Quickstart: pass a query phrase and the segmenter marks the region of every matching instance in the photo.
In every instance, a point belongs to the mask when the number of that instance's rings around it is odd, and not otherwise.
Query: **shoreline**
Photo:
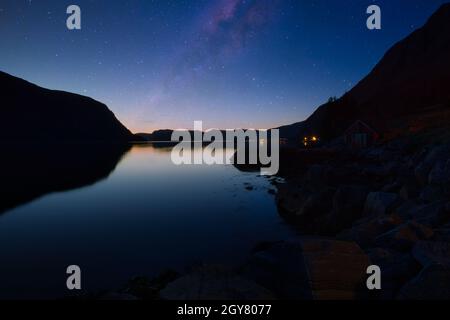
[[[183,299],[198,300],[210,298],[229,299],[245,299],[244,291],[248,298],[309,300],[362,299],[388,300],[393,299],[435,299],[450,298],[448,287],[433,288],[430,278],[444,283],[450,276],[450,159],[450,143],[428,143],[416,145],[417,137],[396,140],[359,151],[335,150],[332,158],[329,150],[306,151],[312,159],[292,159],[292,150],[288,151],[290,160],[296,164],[291,172],[284,167],[278,176],[267,178],[271,185],[276,187],[275,196],[279,215],[299,233],[293,239],[273,242],[261,242],[253,249],[245,263],[229,268],[219,265],[202,265],[163,284],[156,294],[156,299],[175,300]],[[383,275],[383,290],[378,292],[366,289],[367,268],[372,265],[379,266]],[[297,154],[305,155],[304,151],[296,150]],[[235,282],[233,290],[227,285]],[[303,160],[303,167],[297,164]]]

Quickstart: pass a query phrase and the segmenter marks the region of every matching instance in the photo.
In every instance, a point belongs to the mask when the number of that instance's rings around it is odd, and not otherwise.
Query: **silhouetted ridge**
[[[34,141],[107,141],[111,142],[122,141],[130,141],[134,139],[133,135],[126,127],[121,124],[107,106],[90,98],[75,94],[59,91],[48,90],[2,72],[0,72],[0,117],[1,121],[0,132],[0,141],[19,141],[23,140]]]
[[[450,4],[445,4],[436,11],[424,26],[393,46],[369,74],[350,91],[337,101],[328,103],[319,107],[306,121],[281,128],[281,137],[296,138],[305,134],[318,134],[324,139],[331,139],[341,135],[349,126],[357,120],[362,120],[375,128],[385,136],[390,136],[435,126],[443,127],[450,124]]]

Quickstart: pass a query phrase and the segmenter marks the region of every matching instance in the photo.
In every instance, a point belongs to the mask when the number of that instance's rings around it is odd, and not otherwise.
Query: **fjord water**
[[[292,230],[283,223],[277,212],[274,197],[267,191],[273,188],[267,178],[260,176],[256,173],[240,171],[233,166],[175,166],[170,160],[171,147],[156,147],[152,145],[136,145],[119,157],[112,169],[98,175],[94,181],[90,178],[79,185],[62,187],[59,180],[57,191],[38,192],[22,203],[16,203],[0,215],[0,298],[52,298],[63,297],[68,294],[66,287],[66,268],[70,265],[80,265],[82,272],[83,293],[105,290],[118,289],[134,276],[141,275],[151,277],[169,268],[182,272],[186,268],[201,263],[235,265],[245,260],[254,246],[260,242],[286,239],[292,235]],[[27,192],[36,185],[28,173],[14,193]],[[45,172],[40,178],[54,174],[62,177],[61,172]],[[80,170],[71,165],[64,169],[70,177],[70,170]],[[76,161],[84,163],[83,171],[90,161]],[[33,167],[34,171],[39,172],[43,168]],[[16,168],[7,168],[6,173]],[[100,161],[96,166],[101,167]]]

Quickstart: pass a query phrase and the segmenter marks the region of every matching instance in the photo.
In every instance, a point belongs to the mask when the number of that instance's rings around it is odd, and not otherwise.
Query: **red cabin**
[[[374,144],[379,138],[379,134],[367,124],[360,120],[358,120],[351,126],[346,130],[345,134],[345,138],[346,144],[354,148],[365,148],[370,146]]]

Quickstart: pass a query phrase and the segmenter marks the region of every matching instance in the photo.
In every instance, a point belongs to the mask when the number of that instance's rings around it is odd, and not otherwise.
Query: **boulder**
[[[282,194],[278,198],[278,206],[280,214],[284,216],[288,220],[296,225],[298,229],[309,233],[310,234],[322,234],[326,232],[326,225],[325,220],[332,207],[332,199],[336,189],[330,188],[324,188],[316,192],[313,192],[306,190],[295,195],[290,192]]]
[[[448,163],[448,159],[450,158],[450,145],[440,145],[432,148],[423,161],[416,167],[415,171],[415,175],[419,183],[423,185],[430,183],[434,183],[442,179],[439,175],[442,168],[443,164]]]
[[[398,195],[394,193],[377,192],[373,192],[368,194],[365,204],[364,215],[369,216],[380,216],[391,213],[392,211],[398,203],[399,199]]]
[[[421,163],[415,168],[414,173],[417,180],[420,185],[425,186],[428,182],[428,177],[429,173],[431,170],[431,165],[425,163]]]
[[[383,179],[388,177],[392,175],[398,168],[398,166],[396,162],[385,162],[387,163],[383,163],[380,165],[371,165],[367,164],[362,168],[361,173],[366,177],[368,177],[374,179]]]
[[[401,205],[394,209],[393,214],[394,214],[398,215],[401,219],[405,220],[409,220],[413,218],[413,212],[421,207],[416,201],[412,200],[408,200],[404,202]]]
[[[311,193],[291,184],[283,184],[278,186],[278,191],[276,195],[276,199],[279,210],[280,208],[280,213],[288,217],[296,215],[298,210],[302,207],[304,203]]]
[[[409,217],[422,224],[429,226],[436,227],[444,224],[450,221],[450,213],[445,210],[446,202],[435,202],[437,203],[428,204],[420,206],[411,211]]]
[[[409,221],[386,233],[379,236],[375,239],[375,244],[380,247],[385,248],[393,249],[401,251],[406,251],[412,248],[413,245],[420,240],[425,240],[429,239],[434,236],[433,230],[427,227],[417,223],[413,221]]]
[[[407,300],[446,300],[450,299],[450,267],[443,265],[433,264],[426,267],[413,279],[404,285],[397,296],[398,299]]]
[[[438,145],[433,147],[427,155],[424,161],[426,163],[435,163],[444,160],[449,159],[450,155],[450,144],[444,144],[442,145]]]
[[[418,183],[414,181],[408,181],[408,182],[404,184],[401,188],[399,192],[400,197],[404,200],[416,199],[420,194],[420,187]]]
[[[441,201],[430,204],[419,204],[415,201],[408,200],[404,202],[392,212],[405,220],[414,220],[422,224],[435,227],[440,226],[450,221],[450,211],[445,210],[446,204],[444,201]]]
[[[332,209],[332,205],[333,197],[335,190],[331,188],[325,188],[317,192],[311,194],[299,209],[297,212],[297,216],[306,222],[311,221],[325,215]]]
[[[334,188],[317,188],[315,192],[309,188],[292,187],[289,183],[279,188],[276,198],[280,214],[287,220],[295,224],[300,229],[312,233],[316,233],[323,234],[326,230],[326,225],[325,220],[327,216],[332,209],[333,197],[335,190]]]
[[[99,297],[99,300],[104,301],[135,301],[140,300],[135,296],[127,293],[113,292],[109,292]]]
[[[421,271],[421,266],[413,257],[410,253],[403,253],[392,250],[380,248],[376,248],[369,250],[368,254],[372,263],[379,266],[382,271],[382,290],[379,292],[377,297],[384,300],[390,300],[394,298],[402,286],[409,280],[416,276]]]
[[[428,204],[435,202],[443,201],[444,200],[449,198],[446,191],[442,186],[432,185],[428,185],[422,189],[419,196],[419,200],[423,203]]]
[[[438,162],[434,165],[428,176],[428,183],[431,185],[440,185],[438,186],[446,185],[450,184],[450,159],[446,159]]]
[[[399,192],[402,187],[402,185],[397,181],[393,181],[395,182],[391,182],[383,186],[384,187],[380,190],[383,192],[391,193],[395,193]]]
[[[227,268],[222,266],[202,266],[190,273],[168,284],[165,288],[160,291],[160,298],[167,300],[270,300],[274,299],[273,294],[266,289],[245,278],[239,276]]]
[[[367,187],[359,186],[340,186],[334,195],[333,200],[332,210],[327,220],[327,222],[329,229],[335,232],[342,230],[343,228],[351,226],[353,222],[354,222],[362,216],[364,210],[364,206],[369,190]]]
[[[434,238],[435,241],[450,242],[450,226],[445,226],[434,230],[435,235]]]
[[[354,224],[352,228],[342,232],[337,235],[337,239],[347,241],[353,241],[362,247],[365,248],[372,246],[376,237],[388,231],[393,229],[401,224],[402,220],[398,216],[394,215],[386,216],[377,217],[369,219],[363,219]]]
[[[419,241],[414,245],[412,252],[413,257],[420,263],[425,267],[432,264],[439,264],[446,265],[450,267],[450,242]]]
[[[306,180],[309,184],[316,185],[326,185],[328,182],[330,171],[331,170],[329,166],[314,164],[309,167],[307,171],[305,176]]]
[[[257,253],[251,257],[242,269],[241,274],[252,279],[259,284],[275,293],[277,298],[286,299],[354,299],[360,297],[365,292],[366,272],[367,268],[370,264],[368,256],[364,253],[356,243],[330,240],[322,238],[304,238],[299,240],[287,241],[275,244],[268,249]]]
[[[141,276],[135,277],[129,280],[127,284],[119,293],[129,294],[138,298],[142,300],[154,300],[158,298],[159,292],[162,289],[169,283],[177,279],[180,275],[175,271],[169,269],[161,272],[160,274],[153,278],[149,278]]]

